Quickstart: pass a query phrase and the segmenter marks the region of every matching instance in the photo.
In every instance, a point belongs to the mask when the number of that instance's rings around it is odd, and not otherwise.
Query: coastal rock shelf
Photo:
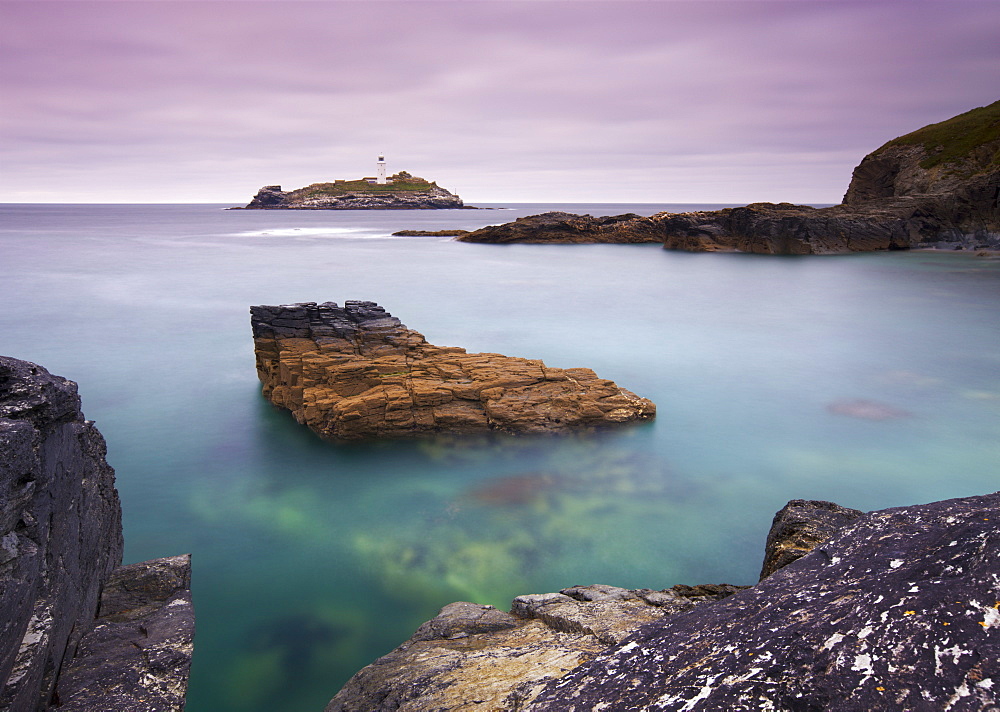
[[[1000,565],[1000,492],[989,495],[862,513],[827,502],[794,500],[776,515],[768,538],[762,581],[753,587],[718,585],[629,590],[607,585],[575,586],[558,592],[515,597],[509,613],[468,602],[451,603],[399,647],[357,673],[330,702],[325,712],[345,712],[363,709],[406,709],[412,712],[489,709],[498,712],[582,712],[600,709],[632,712],[662,710],[754,712],[758,710],[994,710],[1000,665],[1000,590],[996,581]]]
[[[511,433],[543,433],[610,426],[651,419],[655,414],[655,405],[584,368],[561,369],[547,367],[540,361],[488,353],[467,353],[463,348],[434,346],[373,302],[348,301],[343,308],[332,302],[251,307],[251,320],[258,373],[265,395],[273,404],[289,409],[297,419],[325,438],[339,440],[426,435],[441,432],[468,433],[495,431]]]
[[[495,226],[487,226],[456,239],[467,242],[494,243],[516,242],[549,244],[662,242],[665,248],[688,251],[734,251],[769,254],[822,254],[918,248],[1000,250],[1000,101],[892,140],[864,158],[856,168],[842,204],[822,209],[787,203],[755,203],[743,207],[681,213],[661,213],[648,217],[625,215],[606,218],[550,212]]]
[[[120,505],[113,470],[105,460],[105,441],[92,422],[83,419],[76,384],[25,361],[0,356],[0,612],[0,710],[42,712],[51,708],[66,712],[179,712],[183,709],[193,645],[194,615],[190,592],[190,557],[186,555],[120,566],[123,546]]]

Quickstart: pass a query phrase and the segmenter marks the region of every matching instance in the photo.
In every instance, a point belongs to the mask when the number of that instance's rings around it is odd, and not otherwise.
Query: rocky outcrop
[[[372,302],[348,301],[343,308],[331,302],[251,307],[251,320],[258,372],[264,395],[274,404],[291,410],[296,419],[326,438],[341,440],[382,437],[409,437],[444,432],[467,433],[497,431],[512,433],[545,433],[603,427],[650,419],[655,415],[655,405],[584,368],[561,369],[546,367],[543,362],[488,353],[469,354],[463,348],[434,346]]]
[[[327,712],[355,709],[428,711],[489,709],[498,711],[671,710],[699,711],[804,710],[990,710],[996,703],[995,681],[1000,673],[1000,589],[996,578],[1000,567],[1000,493],[862,514],[827,502],[793,500],[774,518],[764,569],[773,571],[754,587],[680,587],[654,592],[593,585],[515,599],[510,614],[470,603],[451,604],[400,647],[356,674],[329,704]]]
[[[102,654],[97,658],[87,655],[100,628],[96,619],[101,596],[116,579],[129,580],[155,565],[154,561],[119,568],[122,552],[121,512],[112,469],[105,460],[105,442],[93,424],[82,417],[76,383],[52,375],[38,365],[0,356],[0,609],[4,614],[0,620],[0,711],[29,712],[60,704],[78,688],[70,681],[77,675],[103,683],[114,673],[127,672],[103,659],[113,651],[134,656],[136,650],[149,649],[147,635],[137,626],[127,634],[120,631],[113,645],[105,641]],[[160,671],[159,679],[181,694],[172,706],[150,704],[152,679],[137,672],[130,681],[133,705],[126,708],[138,712],[182,709],[190,656],[190,634],[185,658]],[[180,594],[186,602],[170,608],[171,620],[184,616],[186,629],[194,627],[187,585]],[[96,712],[127,709],[113,704],[104,706],[95,700],[75,708]]]
[[[774,517],[765,545],[765,554],[760,576],[761,580],[808,553],[831,538],[835,533],[863,515],[861,511],[844,507],[828,501],[804,500],[795,499],[788,502]]]
[[[479,230],[457,239],[464,241],[553,243],[572,242],[662,242],[666,248],[687,251],[736,251],[752,253],[796,255],[921,248],[1000,250],[1000,102],[989,105],[897,138],[865,157],[855,171],[842,205],[825,208],[779,203],[756,203],[743,207],[683,213],[660,213],[649,217],[623,216],[600,218],[549,213]]]
[[[739,589],[732,586],[675,587],[664,591],[630,590],[607,585],[574,586],[559,593],[527,595],[514,599],[510,613],[466,601],[444,606],[437,617],[423,624],[407,642],[355,675],[326,707],[326,712],[341,712],[397,710],[516,710],[534,697],[548,680],[555,679],[636,632],[644,624],[710,601],[720,600]]]
[[[622,243],[653,243],[662,242],[662,236],[656,232],[655,227],[646,224],[635,213],[603,217],[594,217],[590,215],[578,215],[562,212],[549,212],[537,215],[519,218],[509,223],[485,227],[459,237],[459,241],[497,244],[514,243],[553,244]]]
[[[244,209],[353,210],[392,209],[454,209],[466,207],[460,197],[424,179],[397,174],[395,182],[387,185],[370,184],[363,180],[316,184],[290,191],[282,191],[280,185],[263,186]]]
[[[59,712],[92,712],[96,710],[140,710],[144,712],[171,712],[183,710],[193,649],[194,615],[190,589],[190,555],[184,555],[123,566],[112,572],[103,589],[95,627],[84,636],[73,659],[59,677],[56,696]]]

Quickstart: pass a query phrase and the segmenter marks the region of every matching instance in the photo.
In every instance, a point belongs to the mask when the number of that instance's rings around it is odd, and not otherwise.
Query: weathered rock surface
[[[1000,671],[1000,533],[1000,492],[991,495],[871,512],[839,532],[831,540],[749,589],[717,603],[649,624],[618,647],[591,660],[551,683],[524,709],[566,712],[599,709],[624,710],[921,710],[988,710],[997,704],[996,684]]]
[[[120,564],[122,551],[121,512],[112,469],[105,460],[105,442],[93,424],[82,417],[76,383],[52,375],[39,365],[0,356],[0,612],[0,710],[19,712],[46,710],[78,650],[83,648],[94,626],[101,590]],[[174,679],[181,688],[186,684],[186,667]],[[128,709],[140,712],[167,707],[146,707],[138,704]],[[88,706],[93,712],[123,708]],[[130,649],[138,638],[121,641]]]
[[[263,393],[273,404],[289,409],[298,420],[326,438],[343,440],[379,437],[403,437],[445,432],[470,433],[476,432],[541,433],[617,425],[654,418],[655,405],[584,368],[548,368],[540,361],[488,353],[468,354],[463,348],[434,346],[372,302],[348,301],[343,308],[331,302],[251,307],[251,313],[258,374],[263,384]]]
[[[684,213],[661,213],[648,217],[626,216],[599,219],[562,213],[527,217],[506,225],[484,228],[458,240],[497,243],[508,242],[662,242],[666,248],[689,251],[728,251],[795,255],[920,248],[991,250],[1000,249],[1000,101],[992,104],[897,138],[865,157],[854,173],[842,205],[825,208],[779,203],[756,203],[743,207]]]
[[[84,636],[73,660],[60,675],[57,690],[59,712],[93,712],[99,710],[141,710],[145,712],[178,712],[184,708],[187,681],[191,663],[195,622],[190,590],[190,555],[184,555],[123,566],[113,572],[102,593],[96,626]]]
[[[637,214],[627,214],[603,217],[594,217],[590,215],[578,215],[562,212],[549,212],[543,214],[518,218],[514,222],[482,228],[457,238],[458,241],[501,244],[509,243],[559,244],[614,243],[662,243],[662,235],[656,231],[655,227],[642,222]]]
[[[793,500],[777,514],[769,534],[762,581],[753,587],[677,586],[663,591],[628,590],[610,586],[575,586],[557,593],[528,595],[515,598],[510,614],[470,603],[451,604],[400,647],[356,674],[328,705],[327,712],[354,710],[469,710],[579,712],[594,710],[752,711],[993,710],[997,702],[996,681],[1000,671],[1000,493],[863,514],[828,502]]]
[[[406,643],[357,673],[326,707],[326,712],[409,710],[415,711],[518,710],[539,691],[547,680],[559,677],[629,636],[643,624],[711,600],[719,600],[738,589],[731,586],[683,587],[662,591],[628,590],[611,586],[575,586],[558,593],[521,596],[514,600],[511,613],[468,602],[456,602],[443,607],[437,617],[422,625]]]
[[[396,174],[394,183],[386,185],[374,185],[362,181],[338,181],[334,183],[320,183],[289,191],[283,191],[279,185],[263,186],[244,209],[309,209],[313,210],[374,209],[454,209],[466,207],[460,197],[432,182],[405,174]]]
[[[788,502],[774,517],[765,545],[765,555],[760,576],[761,580],[808,553],[831,538],[835,533],[863,515],[861,511],[844,507],[828,501],[804,500],[795,499]]]

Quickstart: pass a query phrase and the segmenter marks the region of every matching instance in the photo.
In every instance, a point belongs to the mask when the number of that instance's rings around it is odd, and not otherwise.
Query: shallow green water
[[[790,498],[829,499],[864,510],[995,491],[1000,449],[1000,262],[956,254],[903,253],[804,258],[672,253],[650,246],[471,246],[438,238],[387,238],[400,228],[477,227],[541,210],[310,213],[226,212],[215,206],[0,206],[0,353],[34,361],[79,383],[86,413],[105,434],[124,506],[127,561],[192,551],[198,630],[190,712],[318,711],[351,673],[400,642],[447,601],[465,599],[506,607],[513,595],[597,582],[634,587],[755,580],[770,516]],[[260,399],[247,314],[251,304],[348,299],[374,299],[433,343],[535,358],[558,367],[585,366],[658,403],[655,423],[597,436],[338,445],[326,444]],[[884,421],[831,413],[830,404],[849,399],[874,400],[902,414]],[[665,206],[572,206],[579,212],[652,212]]]

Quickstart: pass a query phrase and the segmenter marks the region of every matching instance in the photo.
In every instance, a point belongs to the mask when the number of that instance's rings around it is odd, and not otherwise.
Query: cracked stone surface
[[[339,440],[496,431],[511,433],[544,433],[614,426],[654,418],[655,405],[584,368],[559,369],[547,367],[540,361],[488,353],[467,353],[463,348],[434,346],[372,302],[348,301],[343,308],[331,302],[251,307],[251,318],[258,374],[263,386],[263,393],[273,404],[289,409],[297,419],[325,438]]]
[[[190,589],[190,555],[183,555],[122,566],[113,572],[102,593],[96,626],[84,636],[73,660],[60,676],[57,691],[60,712],[111,712],[119,710],[138,712],[179,712],[183,710],[192,655],[195,621]]]
[[[45,708],[55,687],[56,676],[67,655],[75,649],[84,631],[92,625],[102,582],[120,562],[122,553],[121,512],[112,469],[105,460],[106,447],[100,432],[82,416],[76,383],[53,375],[37,364],[0,356],[0,584],[0,710],[26,711]]]

